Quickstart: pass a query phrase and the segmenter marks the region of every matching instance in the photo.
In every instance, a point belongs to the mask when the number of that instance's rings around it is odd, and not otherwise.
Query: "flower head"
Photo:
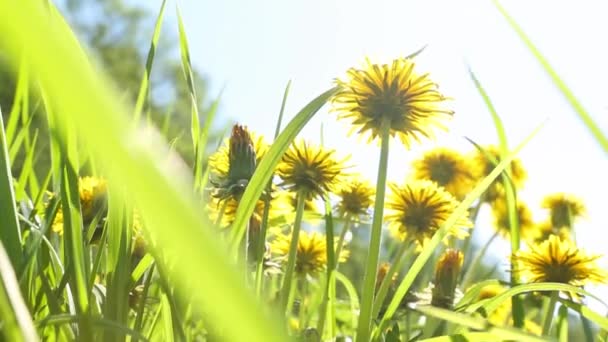
[[[293,143],[284,155],[281,161],[277,167],[277,173],[283,180],[282,185],[295,192],[302,192],[306,200],[320,197],[327,192],[331,192],[339,187],[343,179],[344,162],[347,158],[339,160],[335,155],[335,150],[329,150],[318,146],[312,145],[302,140]]]
[[[325,235],[316,232],[308,233],[305,231],[300,231],[297,249],[297,253],[295,269],[295,273],[299,276],[304,277],[309,276],[314,277],[318,276],[320,272],[324,270],[327,264],[327,245]],[[289,252],[291,238],[291,234],[280,234],[271,244],[271,251],[277,255],[286,257]],[[343,249],[338,258],[338,262],[345,262],[349,254],[347,250]]]
[[[582,201],[578,198],[572,195],[564,193],[556,193],[546,196],[543,200],[541,206],[550,211],[551,224],[558,229],[562,227],[571,228],[574,220],[585,215],[586,210]]]
[[[107,209],[107,183],[105,179],[97,177],[87,176],[79,178],[79,197],[80,207],[84,226],[89,225],[93,220],[97,214]],[[62,207],[59,207],[55,216],[55,218],[51,226],[52,230],[60,235],[63,235],[63,225],[64,219]]]
[[[375,189],[368,181],[364,180],[359,176],[355,176],[348,181],[335,193],[340,197],[340,200],[336,207],[339,217],[348,217],[354,221],[359,221],[363,218],[369,218],[369,210],[374,201]]]
[[[389,184],[391,191],[386,205],[387,209],[386,219],[393,234],[402,240],[408,237],[416,241],[418,247],[423,247],[441,227],[455,210],[459,203],[452,195],[431,181],[417,181],[401,186],[394,183]],[[468,218],[468,214],[464,213],[449,230],[448,235],[463,238],[468,235],[466,228],[473,227]]]
[[[539,244],[529,244],[529,251],[520,250],[514,255],[513,260],[516,266],[515,270],[529,282],[555,282],[577,286],[581,286],[587,283],[606,283],[608,280],[608,272],[600,268],[596,265],[595,261],[601,257],[600,255],[588,255],[585,251],[580,249],[570,239],[563,239],[552,234],[548,239]]]
[[[438,185],[443,187],[455,197],[461,201],[472,189],[475,181],[473,168],[469,160],[456,151],[448,148],[436,148],[424,154],[424,156],[413,163],[413,171],[412,179],[421,180],[427,179],[436,182]]]
[[[501,158],[500,150],[495,146],[487,146],[483,148],[484,152],[477,150],[473,156],[473,162],[476,169],[476,177],[479,181],[489,175],[494,169],[496,165],[493,161],[500,162]],[[527,177],[527,174],[520,160],[518,159],[513,159],[510,165],[510,171],[509,176],[515,188],[520,189],[523,185]],[[484,195],[484,200],[490,202],[502,196],[504,192],[502,177],[497,177],[487,189]]]
[[[530,241],[538,237],[540,233],[537,228],[538,227],[533,220],[532,213],[529,208],[524,202],[518,201],[517,204],[516,216],[518,221],[519,229],[522,238]],[[510,236],[511,227],[507,202],[501,198],[492,203],[492,211],[494,219],[494,226],[496,230],[501,236],[506,237]]]
[[[453,249],[447,249],[441,256],[438,261],[436,266],[435,273],[434,286],[432,290],[432,299],[431,304],[435,306],[451,309],[454,304],[454,297],[464,259],[464,255],[461,251]]]
[[[366,66],[362,69],[351,68],[347,72],[346,80],[339,80],[335,81],[343,89],[331,100],[334,106],[333,110],[337,112],[340,119],[349,119],[353,126],[352,131],[368,136],[369,143],[381,135],[382,122],[387,119],[390,123],[390,135],[398,137],[408,149],[413,141],[418,142],[421,137],[433,137],[433,128],[445,128],[442,122],[453,115],[453,111],[444,108],[443,104],[446,99],[437,89],[437,85],[425,74],[419,74],[414,71],[414,62],[408,58],[397,58],[390,64],[372,64],[368,59]]]
[[[257,165],[269,148],[268,144],[262,136],[258,136],[248,131],[246,127],[237,124],[232,127],[231,135],[227,142],[215,153],[209,157],[209,163],[211,175],[210,181],[214,187],[214,191],[213,196],[223,199],[230,197],[237,199],[241,196],[255,171]]]

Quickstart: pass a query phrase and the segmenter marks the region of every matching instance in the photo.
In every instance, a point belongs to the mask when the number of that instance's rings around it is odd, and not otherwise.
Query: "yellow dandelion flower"
[[[478,150],[476,150],[472,158],[475,169],[476,177],[479,181],[489,175],[494,169],[496,165],[490,160],[488,158],[485,153],[498,162],[500,162],[500,150],[495,146],[488,146],[483,147],[485,154]],[[510,178],[516,189],[522,188],[527,176],[527,174],[520,159],[514,158],[510,165]],[[485,201],[490,202],[502,196],[504,192],[502,177],[498,176],[487,189],[483,197]]]
[[[542,202],[541,207],[549,210],[550,212],[551,224],[556,228],[566,227],[571,228],[574,220],[585,215],[586,209],[581,199],[578,198],[573,195],[564,193],[555,193],[545,197]]]
[[[464,255],[461,251],[454,249],[447,249],[440,257],[437,263],[435,271],[434,285],[432,291],[432,299],[431,304],[435,306],[446,308],[452,308],[454,304],[455,293],[457,286],[464,259]]]
[[[234,222],[239,204],[237,199],[231,197],[226,199],[212,198],[207,202],[207,212],[211,222],[216,222],[220,219],[219,225],[223,228],[227,228]],[[269,221],[274,220],[290,211],[286,196],[279,193],[273,193],[270,201],[269,216]],[[256,203],[251,220],[252,222],[261,223],[263,216],[265,204],[264,199],[260,198]]]
[[[304,193],[305,199],[311,199],[320,197],[324,194],[333,191],[339,187],[343,181],[344,173],[344,162],[349,158],[337,159],[335,155],[336,151],[313,145],[302,140],[293,143],[284,155],[281,161],[277,167],[277,173],[283,181],[281,185],[286,187],[291,191]]]
[[[446,130],[443,121],[452,117],[453,111],[445,108],[444,103],[447,99],[438,90],[438,86],[430,79],[428,74],[420,74],[415,71],[413,60],[408,58],[397,58],[390,64],[372,64],[369,60],[363,69],[352,68],[347,71],[346,80],[335,80],[342,89],[332,100],[333,110],[338,112],[338,119],[350,119],[352,126],[351,133],[356,131],[364,136],[368,136],[368,143],[381,135],[382,122],[387,119],[390,123],[390,135],[398,137],[408,149],[414,141],[419,142],[422,137],[434,137],[433,129],[438,128]]]
[[[62,209],[60,208],[59,208],[56,213],[53,223],[51,224],[51,228],[53,232],[57,233],[59,235],[63,235],[64,222]]]
[[[448,148],[436,148],[424,154],[423,157],[413,162],[413,172],[412,179],[421,180],[427,179],[435,182],[439,185],[443,187],[455,197],[461,200],[471,191],[475,184],[475,179],[474,170],[469,159],[458,152]]]
[[[230,138],[226,141],[220,149],[209,157],[210,177],[210,181],[213,185],[214,197],[224,198],[231,197],[238,198],[243,192],[255,170],[257,165],[269,149],[269,145],[263,137],[247,130],[247,128],[238,124],[233,126]]]
[[[361,219],[369,219],[370,214],[369,212],[370,208],[374,202],[375,193],[375,189],[370,182],[361,178],[361,176],[352,176],[336,193],[340,199],[340,200],[336,206],[336,209],[340,217],[348,218],[355,222],[361,221]]]
[[[308,233],[305,231],[301,231],[298,240],[295,272],[298,276],[303,277],[309,276],[314,277],[318,276],[325,268],[327,264],[327,247],[325,235],[316,232]],[[271,244],[271,250],[273,253],[286,258],[289,253],[291,237],[291,234],[280,234]],[[348,250],[342,249],[338,259],[339,262],[345,262],[349,255]]]
[[[551,221],[547,220],[537,224],[536,227],[536,232],[534,236],[534,242],[538,243],[546,240],[552,235],[556,235],[563,239],[568,239],[572,238],[572,235],[570,229],[564,226],[559,228],[554,227]]]
[[[526,240],[531,241],[537,238],[539,234],[537,227],[532,217],[532,213],[527,205],[521,201],[517,201],[517,212],[516,214],[519,226],[520,234],[521,237]],[[500,198],[492,203],[492,212],[494,219],[494,227],[500,235],[506,238],[510,236],[510,225],[508,208],[507,203],[504,199]]]
[[[391,264],[388,262],[382,262],[378,267],[378,271],[376,277],[376,291],[378,291],[382,283],[388,274],[389,270],[390,270]],[[390,281],[390,289],[394,288],[395,284],[396,283],[398,275],[396,271],[391,278]]]
[[[101,210],[105,210],[107,199],[107,183],[105,179],[97,177],[86,176],[86,177],[79,178],[79,198],[82,216],[84,225],[88,225]],[[53,231],[60,235],[63,235],[63,221],[64,221],[62,208],[59,207],[55,216],[55,218],[51,226],[52,231]]]
[[[85,222],[92,220],[100,207],[104,205],[107,193],[107,183],[105,179],[97,177],[92,177],[88,176],[79,179],[79,192],[82,215]]]
[[[573,285],[574,286],[581,286],[587,283],[606,283],[608,280],[608,272],[600,268],[596,265],[595,261],[601,257],[600,255],[588,255],[585,251],[580,249],[570,239],[563,239],[552,234],[547,240],[539,244],[529,244],[529,251],[520,250],[514,255],[513,260],[515,264],[515,271],[519,273],[523,278],[532,283],[539,282],[555,282]]]
[[[427,243],[455,210],[459,203],[452,195],[431,181],[417,181],[401,186],[394,183],[389,184],[391,191],[386,205],[387,211],[385,218],[393,235],[402,240],[409,238],[414,240],[420,249]],[[461,239],[469,235],[465,228],[473,227],[466,212],[450,229],[446,238],[445,243],[450,235]]]

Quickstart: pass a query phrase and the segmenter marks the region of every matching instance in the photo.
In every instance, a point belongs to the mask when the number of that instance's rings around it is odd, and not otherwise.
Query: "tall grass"
[[[434,267],[448,230],[479,201],[496,178],[501,177],[507,192],[512,253],[519,251],[521,237],[516,215],[517,195],[510,182],[510,166],[519,151],[534,139],[538,129],[511,151],[497,111],[471,70],[472,81],[484,99],[496,128],[502,154],[490,174],[482,177],[426,245],[415,253],[385,236],[382,214],[374,217],[374,248],[378,249],[382,240],[399,253],[380,289],[380,299],[376,298],[378,250],[372,251],[365,283],[353,275],[353,268],[339,268],[340,250],[334,250],[333,230],[348,224],[333,212],[334,198],[326,193],[323,214],[304,212],[305,200],[299,195],[296,221],[311,219],[306,224],[327,230],[324,271],[314,279],[298,274],[298,241],[291,241],[291,263],[286,274],[267,272],[274,260],[262,259],[272,224],[284,228],[295,223],[291,211],[276,219],[269,214],[271,199],[262,195],[281,185],[273,180],[274,170],[295,137],[340,89],[336,86],[312,98],[284,128],[280,129],[289,85],[284,94],[276,136],[239,198],[239,204],[228,232],[218,228],[206,214],[210,168],[207,154],[210,132],[217,109],[217,100],[209,112],[198,108],[185,23],[177,10],[182,68],[191,99],[192,170],[187,167],[161,136],[159,130],[141,122],[150,96],[150,80],[167,2],[161,4],[135,104],[123,103],[116,89],[94,65],[52,2],[24,1],[0,1],[2,44],[19,76],[14,104],[5,125],[0,116],[0,301],[0,333],[9,341],[58,340],[221,340],[240,341],[333,340],[351,338],[380,340],[473,341],[498,340],[540,341],[555,338],[565,342],[573,331],[568,312],[576,312],[588,325],[584,332],[589,340],[608,331],[608,319],[579,302],[574,294],[605,303],[580,287],[559,283],[524,284],[514,273],[509,280],[487,279],[475,269],[463,269],[472,283],[454,303],[444,308],[429,305],[422,300]],[[93,213],[82,195],[85,174],[107,179],[107,201]],[[257,256],[252,268],[242,256],[252,228],[252,217],[260,200],[265,206],[260,225],[262,239],[254,243]],[[606,145],[604,136],[546,62],[538,57],[602,146]],[[34,115],[30,89],[40,98],[49,132],[48,137],[30,128]],[[36,171],[40,139],[49,139],[51,161],[41,178]],[[559,310],[539,310],[537,303],[539,292],[552,292],[549,308],[559,305]],[[487,298],[479,297],[485,286],[504,284],[505,291]],[[505,323],[492,319],[511,300],[511,310]],[[533,52],[540,56],[503,8],[499,8]],[[25,156],[18,174],[11,174],[17,154]],[[386,169],[380,168],[382,189],[376,194],[383,200]],[[528,323],[546,323],[541,333],[529,328]],[[146,241],[145,251],[141,253],[138,238]],[[380,203],[374,211],[383,212]],[[391,283],[392,274],[400,278]],[[458,287],[465,285],[459,276]]]

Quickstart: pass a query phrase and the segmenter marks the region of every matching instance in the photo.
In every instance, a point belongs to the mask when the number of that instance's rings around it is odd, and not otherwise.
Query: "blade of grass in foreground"
[[[463,215],[477,198],[484,192],[491,183],[511,162],[514,157],[538,132],[542,126],[540,126],[531,133],[511,154],[501,161],[493,171],[476,186],[450,216],[425,247],[415,260],[398,287],[396,292],[383,316],[378,328],[375,329],[373,336],[378,336],[393,315],[416,278],[428,260],[446,235],[447,231],[459,217]]]
[[[167,164],[166,145],[155,135],[134,130],[125,108],[115,99],[120,97],[103,83],[103,79],[96,74],[74,36],[56,10],[34,0],[25,0],[17,2],[0,1],[0,11],[5,19],[0,21],[0,32],[5,39],[6,52],[14,56],[22,54],[31,67],[31,73],[36,76],[48,96],[58,120],[71,123],[95,156],[110,181],[125,186],[141,210],[151,242],[162,241],[162,249],[152,242],[160,264],[164,263],[181,294],[196,308],[202,310],[209,322],[225,333],[224,338],[229,341],[287,341],[286,337],[274,324],[278,319],[269,315],[242,284],[243,276],[230,266],[220,239],[200,215],[200,210],[196,207],[191,185],[185,172],[179,173],[175,163]],[[28,50],[23,55],[22,42],[28,42]],[[166,264],[169,256],[174,263]],[[238,329],[234,329],[234,322],[238,322]],[[54,15],[50,21],[48,15]]]
[[[573,108],[580,118],[603,149],[605,153],[608,153],[608,138],[602,132],[590,115],[584,108],[582,104],[549,63],[548,61],[541,53],[532,42],[521,27],[517,23],[500,4],[497,0],[493,0],[494,4],[507,21],[512,28],[548,74],[554,83]]]
[[[2,229],[0,229],[0,240],[4,245],[8,246],[7,253],[11,262],[15,268],[21,267],[23,256],[22,254],[20,229],[15,201],[15,196],[12,179],[11,166],[8,154],[8,149],[1,109],[0,112],[0,204],[0,217],[3,221]]]
[[[254,209],[257,200],[268,183],[274,172],[275,168],[292,141],[305,125],[324,104],[338,91],[339,87],[334,87],[320,95],[305,106],[290,122],[274,142],[259,164],[246,189],[239,204],[235,217],[231,232],[231,241],[233,250],[231,255],[236,255],[236,251],[245,232],[246,225]]]
[[[19,286],[9,259],[1,242],[0,243],[0,320],[2,324],[0,331],[6,341],[39,341],[34,327],[28,310],[22,298]]]

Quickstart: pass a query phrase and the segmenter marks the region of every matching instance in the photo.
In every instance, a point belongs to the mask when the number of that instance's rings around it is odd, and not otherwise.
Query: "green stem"
[[[551,295],[549,304],[545,313],[545,316],[543,322],[542,335],[546,337],[549,333],[553,318],[557,300],[559,295],[559,291],[554,291]]]
[[[305,200],[303,192],[298,192],[296,196],[297,203],[296,208],[296,213],[288,257],[285,275],[283,280],[283,284],[281,292],[281,312],[287,312],[290,306],[289,300],[289,296],[295,268],[296,262],[298,241],[304,209]]]
[[[268,221],[269,217],[270,201],[270,194],[264,200],[264,209],[262,219],[260,226],[260,230],[259,235],[257,240],[256,251],[256,263],[255,286],[255,292],[258,297],[261,295],[261,291],[263,287],[263,283],[264,279],[263,275],[264,253],[266,237]],[[271,186],[267,187],[268,195],[270,192],[270,187]]]
[[[498,235],[498,232],[495,232],[482,248],[475,256],[464,274],[461,284],[462,284],[463,288],[467,288],[471,280],[471,278],[474,272],[478,267],[493,241],[495,240]]]
[[[334,272],[337,268],[339,262],[340,244],[342,242],[338,242],[338,250],[334,254],[333,220],[331,204],[328,197],[326,198],[325,203],[326,235],[327,257],[327,266],[326,285],[324,288],[323,296],[319,311],[319,318],[317,324],[317,330],[323,335],[329,306],[331,324],[328,332],[329,338],[333,338],[334,314],[335,286],[335,277]],[[341,236],[341,240],[343,240],[344,231],[343,229]]]
[[[391,284],[393,276],[400,270],[402,266],[404,261],[409,259],[405,257],[408,246],[412,245],[405,243],[400,243],[396,254],[394,263],[390,267],[379,288],[374,301],[373,306],[373,317],[378,317],[379,314]],[[410,251],[414,251],[411,248]]]
[[[356,339],[357,342],[369,342],[370,336],[372,313],[372,307],[375,294],[375,284],[378,265],[381,237],[386,186],[388,162],[390,123],[390,119],[383,119],[381,130],[381,151],[378,172],[376,195],[374,209],[374,214],[372,223],[370,240],[362,293],[361,312],[358,323]]]
[[[337,270],[339,266],[339,263],[340,255],[344,245],[345,236],[350,229],[352,225],[352,222],[350,217],[351,216],[347,217],[342,229],[337,245],[335,256],[335,270]]]

